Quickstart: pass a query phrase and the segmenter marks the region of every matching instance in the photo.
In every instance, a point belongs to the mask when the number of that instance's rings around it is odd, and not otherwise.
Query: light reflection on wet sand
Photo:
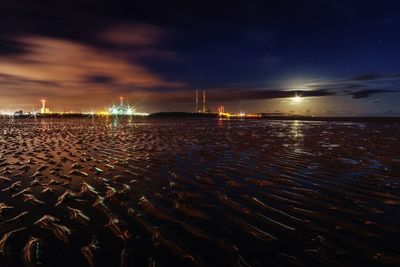
[[[250,120],[246,121],[203,119],[125,119],[121,118],[95,119],[49,119],[1,120],[0,167],[0,266],[153,266],[368,266],[398,266],[400,249],[398,220],[400,213],[400,153],[400,125],[394,123],[388,124]]]

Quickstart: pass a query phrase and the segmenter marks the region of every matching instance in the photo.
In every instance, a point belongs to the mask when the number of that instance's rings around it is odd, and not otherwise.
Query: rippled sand
[[[209,119],[53,119],[40,119],[0,120],[0,266],[274,266],[400,266],[400,125],[395,123],[350,123],[252,120],[248,121],[232,121]]]

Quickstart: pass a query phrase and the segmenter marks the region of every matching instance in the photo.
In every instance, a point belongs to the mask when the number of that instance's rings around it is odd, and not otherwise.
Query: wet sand
[[[11,119],[2,118],[0,122],[0,266],[287,266],[400,266],[400,123],[376,123],[250,120],[246,121],[193,118],[136,119],[120,118],[73,118]]]

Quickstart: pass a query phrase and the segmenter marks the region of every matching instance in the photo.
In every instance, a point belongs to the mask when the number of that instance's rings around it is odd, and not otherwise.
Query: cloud
[[[35,72],[45,73],[46,77],[51,78],[60,79],[65,81],[72,80],[77,83],[85,74],[96,73],[111,76],[120,84],[128,84],[143,87],[177,87],[183,84],[167,81],[158,75],[148,70],[138,62],[128,61],[125,59],[128,55],[121,53],[116,53],[94,48],[74,42],[48,38],[33,38],[26,41],[33,47],[31,55],[25,55],[25,58],[30,58],[41,62],[34,67],[40,69]],[[41,67],[45,68],[52,67],[45,70],[40,70]]]
[[[170,81],[146,68],[139,60],[135,60],[135,56],[124,51],[117,51],[102,49],[70,40],[31,35],[14,39],[23,47],[24,52],[11,55],[6,54],[0,55],[0,94],[4,97],[1,102],[8,101],[5,97],[13,97],[13,102],[24,103],[31,103],[42,97],[53,97],[59,99],[72,99],[78,96],[83,99],[89,99],[89,95],[96,94],[96,101],[104,102],[120,92],[132,93],[139,87],[143,94],[148,90],[156,88],[160,90],[175,90],[186,86],[185,82],[175,81]],[[78,105],[79,100],[73,100]],[[87,102],[95,101],[92,99]]]
[[[377,89],[375,90],[364,90],[348,93],[348,95],[351,95],[353,99],[367,98],[368,97],[371,95],[379,94],[384,93],[399,93],[398,91],[388,90],[381,90]]]
[[[291,91],[287,91],[276,89],[260,89],[258,90],[244,90],[230,91],[228,94],[224,92],[217,93],[213,93],[213,100],[222,101],[230,101],[253,100],[274,99],[279,98],[291,98],[297,95],[304,97],[330,96],[335,94],[325,90],[317,90],[309,91],[301,90]]]
[[[116,81],[115,78],[109,75],[98,75],[94,74],[86,77],[85,79],[89,84],[93,83],[96,84],[100,84],[109,85]]]
[[[344,81],[353,81],[358,82],[369,81],[388,80],[395,80],[400,78],[400,73],[389,73],[387,74],[364,74],[344,79]]]
[[[6,37],[1,37],[0,35],[0,55],[5,55],[20,54],[24,52],[26,52],[23,45],[19,42]]]
[[[287,98],[291,98],[297,95],[304,97],[309,97],[330,96],[334,95],[334,93],[324,90],[307,91],[303,90],[290,91],[286,91],[278,89],[266,88],[253,88],[249,87],[247,88],[243,87],[241,88],[235,87],[233,88],[211,88],[207,90],[207,96],[209,101],[231,102],[234,101],[262,100],[270,99]],[[187,91],[174,91],[176,92],[166,94],[162,92],[153,92],[161,97],[163,96],[165,100],[169,100],[177,102],[189,102],[193,101],[192,91],[189,95]]]
[[[353,99],[369,98],[372,95],[386,93],[399,93],[400,91],[397,89],[400,85],[400,73],[386,73],[384,74],[364,74],[356,76],[344,78],[331,79],[321,80],[308,84],[306,83],[305,87],[311,88],[311,90],[319,90],[324,89],[330,92],[334,92],[338,95],[342,94],[352,96]]]
[[[391,74],[375,75],[366,74],[348,78],[327,79],[313,80],[304,82],[304,86],[299,86],[307,90],[287,90],[287,88],[280,86],[263,87],[250,85],[233,85],[208,88],[208,98],[210,101],[229,102],[236,101],[259,100],[286,98],[291,98],[297,95],[304,97],[346,96],[350,96],[354,99],[368,98],[372,95],[387,93],[400,93],[400,91],[393,89],[400,77],[398,74]],[[161,98],[163,96],[166,101],[185,102],[193,101],[193,96],[186,91],[179,92],[177,89],[174,93],[163,94],[163,91],[152,92]]]
[[[4,75],[12,75],[31,80],[44,80],[62,83],[78,83],[85,80],[85,77],[96,76],[108,76],[113,77],[118,82],[122,84],[133,84],[137,86],[148,87],[162,86],[167,87],[172,87],[179,86],[182,84],[167,81],[143,67],[139,63],[129,62],[126,61],[123,54],[114,53],[84,45],[76,42],[59,39],[35,36],[20,38],[18,41],[22,42],[27,52],[17,56],[10,57],[4,56],[0,57],[0,73]]]
[[[351,81],[367,81],[380,79],[384,76],[381,75],[373,74],[363,74],[365,75],[361,75],[349,78],[348,80]]]

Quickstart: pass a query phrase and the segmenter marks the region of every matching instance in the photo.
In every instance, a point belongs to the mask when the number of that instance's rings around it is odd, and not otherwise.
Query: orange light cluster
[[[259,114],[253,114],[239,113],[233,114],[226,112],[224,112],[224,108],[222,105],[218,110],[219,117],[234,118],[259,118],[263,116]]]

